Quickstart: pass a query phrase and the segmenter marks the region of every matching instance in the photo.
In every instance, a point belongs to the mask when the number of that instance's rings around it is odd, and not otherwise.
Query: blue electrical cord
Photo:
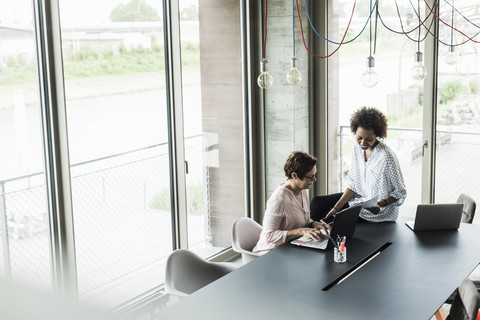
[[[477,25],[471,21],[466,17],[457,9],[450,3],[446,0],[443,1],[448,4],[451,7],[461,16],[467,21],[474,26],[478,28],[480,28],[480,26]]]
[[[307,1],[305,0],[305,7],[308,19],[311,27],[317,35],[319,37],[328,42],[339,45],[340,43],[327,39],[319,34],[313,25],[309,14],[307,3]],[[363,32],[368,24],[374,11],[377,4],[376,0],[375,3],[365,24],[359,34],[352,39],[347,41],[343,42],[343,44],[347,44],[352,42],[358,38]]]

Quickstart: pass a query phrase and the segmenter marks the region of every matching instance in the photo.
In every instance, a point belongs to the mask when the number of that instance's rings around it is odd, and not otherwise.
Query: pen
[[[328,237],[331,241],[334,246],[338,249],[338,246],[329,234]]]

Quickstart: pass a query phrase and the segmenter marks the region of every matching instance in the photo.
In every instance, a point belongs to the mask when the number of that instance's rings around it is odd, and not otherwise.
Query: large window
[[[425,18],[423,7],[418,11],[417,7],[407,3],[399,3],[398,11],[394,4],[380,3],[378,19],[375,19],[376,8],[370,5],[370,1],[358,1],[352,17],[353,3],[347,1],[331,2],[331,10],[334,18],[328,23],[332,31],[328,34],[331,40],[339,42],[351,17],[352,21],[345,43],[329,63],[334,68],[329,68],[329,92],[329,112],[331,119],[329,126],[338,127],[338,141],[333,135],[328,141],[337,141],[337,163],[333,163],[332,169],[338,172],[338,177],[330,176],[330,192],[344,191],[354,139],[348,124],[353,112],[363,106],[375,107],[383,112],[388,118],[389,131],[385,141],[395,152],[400,163],[408,194],[407,198],[402,206],[400,214],[414,215],[416,205],[420,203],[421,173],[421,154],[423,103],[423,81],[414,79],[412,75],[416,52],[424,52],[425,31],[422,27],[419,33],[419,21],[418,12],[422,23]],[[377,74],[378,80],[374,76],[366,74],[370,55],[374,60],[374,68],[369,71]],[[336,49],[336,45],[330,43],[330,48]],[[372,12],[372,20],[368,19]],[[378,27],[374,28],[377,20]]]
[[[152,272],[162,274],[164,260],[172,249],[172,232],[171,228],[169,159],[162,14],[161,1],[79,1],[60,0],[60,8],[69,144],[70,153],[76,253],[79,295],[86,296],[120,288],[124,282],[134,274],[138,277]],[[149,281],[146,288],[139,285],[133,287],[139,294],[162,283],[162,276],[155,281]],[[133,296],[134,292],[130,286],[128,294]]]
[[[478,33],[478,25],[471,19],[472,13],[480,11],[480,5],[474,1],[455,2],[456,11],[446,3],[442,2],[440,13],[442,20],[455,27],[457,31],[440,22],[440,26],[438,71],[437,120],[437,148],[435,186],[435,202],[455,202],[460,193],[466,193],[474,198],[478,196],[478,182],[480,178],[480,171],[476,163],[476,158],[480,150],[480,98],[479,93],[480,57],[478,51],[478,45],[460,33],[461,32],[470,37]]]
[[[397,2],[398,8],[395,4],[379,3],[378,29],[367,24],[369,9],[373,11],[371,22],[375,21],[376,7],[371,8],[368,1],[359,1],[345,43],[334,58],[329,60],[329,128],[338,127],[330,137],[328,141],[337,141],[335,134],[339,133],[334,159],[329,163],[331,172],[339,171],[329,181],[330,192],[343,191],[345,178],[348,171],[353,139],[347,124],[352,111],[364,105],[376,107],[385,112],[389,120],[389,131],[386,141],[395,151],[400,162],[408,193],[407,198],[400,211],[400,215],[413,216],[418,203],[431,201],[440,202],[455,202],[461,192],[476,197],[475,182],[480,177],[474,159],[479,143],[479,124],[477,120],[480,111],[478,99],[478,59],[475,40],[469,39],[478,33],[478,26],[470,19],[479,8],[475,2],[457,3],[440,2],[439,14],[440,22],[430,11],[436,8],[432,2],[418,4]],[[344,33],[352,12],[352,2],[329,2],[329,10],[331,14],[329,38],[337,41]],[[415,62],[413,54],[418,51],[424,54],[424,63],[430,63],[430,73],[438,66],[438,74],[430,74],[423,80],[412,80],[412,68]],[[362,84],[362,75],[366,70],[366,59],[370,54],[375,58],[375,71],[378,76],[378,83],[370,89]],[[436,128],[436,139],[433,158],[430,165],[425,166],[428,151],[433,143],[423,138],[430,135],[431,128]],[[434,125],[425,125],[424,115],[437,121]],[[436,41],[438,45],[438,57],[432,54]],[[432,180],[426,172],[431,170],[435,173]],[[352,43],[347,42],[358,34],[361,35]],[[425,101],[433,107],[429,109],[423,108]],[[435,23],[439,24],[439,32],[435,33]],[[421,24],[420,34],[418,27],[420,18]],[[336,47],[331,43],[330,51]],[[421,189],[432,188],[432,192]]]
[[[33,17],[31,1],[2,1],[0,5],[0,204],[0,253],[0,273],[15,280],[20,281],[46,289],[51,288],[51,270],[48,225],[49,225],[45,191],[41,116],[37,80],[37,69],[34,32],[32,24]]]
[[[231,228],[234,218],[245,215],[245,185],[243,67],[241,44],[240,5],[239,1],[183,1],[171,2],[144,0],[82,1],[60,0],[51,20],[33,12],[31,2],[11,1],[0,5],[0,186],[0,274],[46,288],[55,288],[58,280],[55,247],[58,243],[74,243],[76,280],[80,299],[94,301],[106,307],[113,307],[161,285],[164,281],[166,257],[176,248],[189,248],[207,259],[231,246]],[[70,177],[73,218],[73,234],[67,233],[65,239],[52,232],[53,214],[48,209],[45,167],[50,168],[42,159],[55,159],[58,153],[71,162],[66,176]],[[63,71],[63,79],[53,86],[65,96],[66,126],[60,134],[69,140],[51,149],[42,147],[42,133],[51,129],[42,124],[41,109],[57,110],[63,108],[63,101],[56,105],[38,101],[43,97],[37,70],[42,76],[52,64]],[[36,39],[43,39],[32,27],[33,20],[44,30],[51,30],[52,43],[61,43],[62,56],[42,56],[38,67],[35,48]],[[70,203],[70,199],[59,199],[61,203]],[[45,6],[49,10],[56,6]],[[177,31],[177,37],[170,36]]]

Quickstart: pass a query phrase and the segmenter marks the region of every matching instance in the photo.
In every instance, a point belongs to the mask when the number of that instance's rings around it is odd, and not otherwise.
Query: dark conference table
[[[458,231],[432,231],[412,232],[400,218],[396,223],[358,223],[354,237],[347,241],[347,262],[339,265],[333,261],[333,249],[325,251],[295,246],[287,243],[203,288],[186,298],[165,309],[159,315],[161,319],[347,319],[430,319],[459,284],[480,263],[480,225],[462,224]],[[364,264],[335,286],[336,281],[356,267]]]

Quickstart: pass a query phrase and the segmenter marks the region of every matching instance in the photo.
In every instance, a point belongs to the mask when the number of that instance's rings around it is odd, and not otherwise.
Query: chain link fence
[[[148,148],[73,165],[71,169],[71,175],[78,285],[80,295],[91,293],[153,265],[164,262],[172,250],[172,231],[170,187],[170,169],[167,143]],[[0,197],[1,229],[2,241],[0,261],[0,272],[8,277],[33,285],[49,288],[52,283],[49,224],[44,175],[40,173],[18,178],[0,181],[1,193]],[[186,156],[197,160],[191,167],[187,176],[187,200],[190,245],[206,242],[210,237],[208,209],[208,188],[204,187],[208,181],[202,161],[204,149],[201,135],[186,140]]]

